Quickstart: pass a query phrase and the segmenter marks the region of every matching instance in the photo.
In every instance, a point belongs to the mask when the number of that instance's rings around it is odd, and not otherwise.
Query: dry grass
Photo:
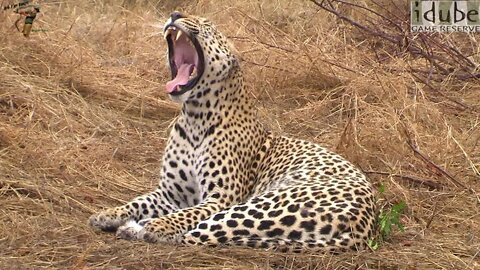
[[[263,1],[179,1],[165,1],[124,1],[124,8],[112,1],[75,1],[44,5],[34,27],[49,30],[33,33],[31,39],[26,39],[12,27],[16,16],[8,12],[0,13],[0,93],[0,269],[37,269],[41,268],[80,269],[198,269],[479,269],[480,233],[479,199],[480,187],[480,90],[479,81],[461,81],[447,78],[437,86],[439,91],[468,105],[469,109],[460,109],[448,100],[434,94],[407,71],[412,68],[426,65],[419,59],[393,57],[379,63],[368,40],[358,38],[352,29],[308,3],[291,0]],[[174,8],[211,18],[229,36],[241,55],[249,89],[260,110],[260,117],[277,133],[304,138],[323,144],[341,153],[367,171],[375,184],[384,183],[387,190],[379,204],[387,207],[404,199],[409,207],[402,219],[406,228],[405,233],[397,233],[376,252],[366,251],[335,256],[320,254],[285,254],[237,248],[191,248],[128,242],[114,239],[114,235],[95,232],[85,224],[88,216],[103,207],[117,205],[154,187],[168,128],[179,107],[169,101],[163,90],[168,74],[165,63],[165,44],[151,25],[164,19]],[[422,184],[422,180],[431,183],[433,188]],[[480,55],[471,58],[480,63]]]

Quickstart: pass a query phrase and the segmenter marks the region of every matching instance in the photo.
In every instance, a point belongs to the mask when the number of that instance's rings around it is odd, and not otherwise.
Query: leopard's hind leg
[[[374,222],[374,202],[371,187],[359,185],[349,186],[351,179],[330,179],[342,188],[337,189],[333,196],[325,181],[311,181],[267,191],[251,198],[246,202],[232,207],[216,214],[199,224],[196,228],[185,235],[184,243],[192,245],[198,244],[213,245],[236,245],[267,248],[277,248],[285,250],[300,250],[306,248],[329,250],[336,249],[357,249],[363,247],[367,239],[371,236]]]

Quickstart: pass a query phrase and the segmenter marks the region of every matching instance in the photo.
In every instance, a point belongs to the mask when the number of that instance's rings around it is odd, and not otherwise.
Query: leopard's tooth
[[[197,75],[197,70],[196,66],[194,66],[191,73],[189,77],[189,79],[192,79],[196,77]]]
[[[180,38],[183,33],[183,31],[179,30],[177,33],[175,40],[176,41]]]
[[[165,32],[164,35],[165,40],[170,33],[171,35],[171,33],[176,31],[176,27],[172,26],[169,26]]]
[[[163,38],[167,39],[168,35],[170,35],[171,34],[173,30],[172,27],[171,27],[167,28],[167,29],[163,35]]]

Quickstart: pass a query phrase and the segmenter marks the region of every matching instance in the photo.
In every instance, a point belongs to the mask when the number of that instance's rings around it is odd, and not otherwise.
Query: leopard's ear
[[[228,38],[227,39],[227,45],[229,46],[231,54],[232,54],[238,63],[240,65],[243,60],[243,59],[240,52],[234,45],[232,41]]]
[[[240,61],[237,56],[238,55],[233,54],[232,53],[231,58],[229,58],[231,64],[230,67],[227,77],[229,77],[241,70],[240,67]]]
[[[240,52],[234,45],[232,41],[230,39],[226,38],[226,42],[229,49],[229,53],[228,60],[230,63],[230,68],[227,76],[229,77],[233,74],[240,70],[242,60]]]

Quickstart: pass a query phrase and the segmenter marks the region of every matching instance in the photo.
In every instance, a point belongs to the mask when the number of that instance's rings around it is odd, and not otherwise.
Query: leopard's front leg
[[[191,161],[187,160],[180,162],[181,158],[178,156],[178,152],[190,153],[191,149],[187,141],[176,139],[180,137],[174,129],[167,143],[166,152],[163,159],[158,188],[154,191],[138,197],[127,203],[121,206],[107,209],[91,216],[89,220],[89,224],[94,227],[106,231],[115,231],[119,227],[130,221],[136,221],[163,216],[176,211],[179,209],[198,204],[200,200],[195,179],[192,175],[191,171],[193,167]]]
[[[225,203],[221,203],[218,199],[220,195],[213,195],[202,203],[196,206],[182,209],[177,212],[173,213],[157,218],[141,220],[138,223],[130,222],[120,227],[117,231],[117,237],[128,240],[143,240],[154,243],[159,242],[180,243],[185,233],[195,228],[198,223],[212,215],[226,208]]]
[[[127,204],[117,207],[109,208],[93,215],[89,219],[89,224],[95,228],[105,231],[116,231],[120,226],[124,225],[127,221],[132,220],[138,221],[140,220],[162,216],[175,211],[179,208],[171,203],[164,197],[162,191],[158,189],[153,192],[137,197]]]
[[[251,163],[252,158],[246,153],[242,151],[230,152],[228,159],[216,154],[226,149],[233,148],[236,144],[236,139],[228,137],[222,140],[226,144],[220,146],[213,144],[210,137],[204,141],[206,146],[200,157],[195,159],[197,163],[194,167],[199,169],[196,173],[198,177],[200,197],[204,198],[202,202],[194,206],[184,208],[177,211],[161,217],[140,222],[139,224],[130,223],[120,227],[116,234],[120,238],[131,240],[136,239],[145,240],[149,242],[167,242],[176,243],[180,242],[186,232],[194,229],[200,222],[229,207],[244,200],[249,193],[248,182],[252,178]],[[219,136],[215,138],[219,140]]]

